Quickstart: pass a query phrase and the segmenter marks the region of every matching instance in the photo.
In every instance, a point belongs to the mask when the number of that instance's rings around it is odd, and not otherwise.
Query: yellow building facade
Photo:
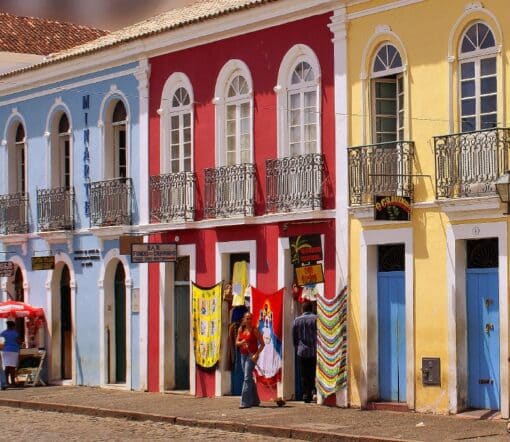
[[[432,0],[350,2],[346,11],[349,139],[348,144],[349,206],[350,368],[349,404],[368,408],[372,403],[391,402],[413,410],[453,414],[469,408],[500,410],[503,417],[509,417],[510,399],[508,303],[508,218],[493,183],[510,168],[508,156],[510,141],[508,106],[510,42],[503,40],[510,32],[510,9],[506,0],[487,0],[479,2]],[[374,205],[376,196],[409,196],[412,202],[411,221],[398,220],[405,208],[395,206],[385,212],[385,220],[374,221]]]

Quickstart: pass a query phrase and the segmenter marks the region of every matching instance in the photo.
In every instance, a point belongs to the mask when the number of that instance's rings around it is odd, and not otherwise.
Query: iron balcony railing
[[[63,187],[49,189],[37,189],[37,196],[38,230],[42,232],[64,230],[70,230],[74,229],[74,193],[73,189],[67,189]]]
[[[436,176],[436,195],[438,199],[447,198],[462,198],[495,194],[495,180],[508,169],[508,153],[510,145],[510,128],[495,128],[486,130],[452,134],[434,137]]]
[[[194,200],[195,190],[195,176],[193,172],[181,172],[177,173],[171,173],[150,177],[150,185],[151,223],[162,223],[174,221],[193,221],[195,212]]]
[[[396,141],[349,148],[348,153],[349,185],[351,206],[373,204],[375,195],[395,195],[413,197],[413,191],[412,171],[414,155],[414,141]]]
[[[271,213],[290,212],[304,210],[314,210],[322,208],[322,178],[324,166],[324,158],[322,154],[314,153],[266,160],[266,212]]]
[[[242,216],[254,216],[254,195],[255,165],[248,163],[236,165],[205,169],[205,218],[212,218]]]
[[[100,227],[131,224],[131,210],[132,188],[132,183],[130,178],[119,178],[90,183],[90,213],[92,226]]]
[[[28,233],[29,229],[28,214],[28,208],[29,198],[28,193],[14,193],[12,194],[0,195],[0,234],[17,234]]]

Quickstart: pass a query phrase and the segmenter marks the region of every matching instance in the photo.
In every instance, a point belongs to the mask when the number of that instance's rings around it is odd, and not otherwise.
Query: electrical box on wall
[[[430,386],[441,386],[440,377],[440,358],[422,358],[422,384]]]

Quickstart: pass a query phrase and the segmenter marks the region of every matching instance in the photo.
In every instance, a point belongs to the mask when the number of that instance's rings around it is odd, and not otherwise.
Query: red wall
[[[163,86],[170,75],[175,72],[181,72],[187,75],[192,84],[194,97],[194,169],[197,177],[196,192],[196,220],[203,219],[204,168],[215,167],[215,107],[212,103],[218,74],[225,63],[232,59],[240,59],[247,64],[253,80],[254,102],[254,157],[257,168],[256,205],[256,215],[263,215],[265,211],[265,158],[277,158],[277,129],[276,96],[273,89],[277,83],[278,71],[282,60],[289,49],[296,44],[308,45],[318,57],[321,69],[322,97],[321,129],[322,146],[327,168],[323,204],[326,209],[334,208],[334,191],[335,181],[333,59],[332,35],[327,27],[330,13],[306,19],[150,59],[151,68],[149,108],[149,141],[150,175],[160,174],[160,118],[157,112],[161,104]],[[235,226],[215,229],[187,230],[162,235],[162,240],[173,241],[176,234],[180,236],[180,244],[193,243],[197,245],[197,283],[205,286],[215,284],[215,242],[220,241],[230,241],[250,239],[257,241],[257,287],[263,291],[276,291],[278,266],[277,245],[278,237],[291,235],[298,226],[292,225],[285,231],[282,226],[275,225]],[[158,369],[159,333],[159,274],[157,265],[149,265],[149,337],[148,385],[150,391],[157,391],[159,387]],[[320,223],[300,225],[298,233],[325,233],[327,245],[335,242],[333,220]],[[214,373],[199,372],[197,379],[197,396],[210,396],[214,394]],[[325,246],[325,266],[326,290],[335,284],[335,265],[334,248]]]

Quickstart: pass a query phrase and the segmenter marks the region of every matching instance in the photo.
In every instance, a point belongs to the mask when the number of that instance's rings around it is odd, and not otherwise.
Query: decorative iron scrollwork
[[[48,231],[69,230],[74,229],[74,193],[73,189],[67,189],[62,187],[50,189],[37,189],[37,196],[38,229],[42,232]]]
[[[156,223],[162,223],[176,221],[193,221],[195,213],[194,199],[195,189],[195,176],[193,172],[180,172],[178,173],[172,173],[150,177],[151,222]]]
[[[120,225],[131,225],[131,213],[132,183],[130,178],[118,178],[104,181],[92,182],[90,185],[90,203],[91,225],[100,227]]]
[[[28,193],[14,193],[12,194],[0,195],[0,233],[5,235],[10,234],[28,233],[29,229],[28,214],[28,207],[29,197]]]

